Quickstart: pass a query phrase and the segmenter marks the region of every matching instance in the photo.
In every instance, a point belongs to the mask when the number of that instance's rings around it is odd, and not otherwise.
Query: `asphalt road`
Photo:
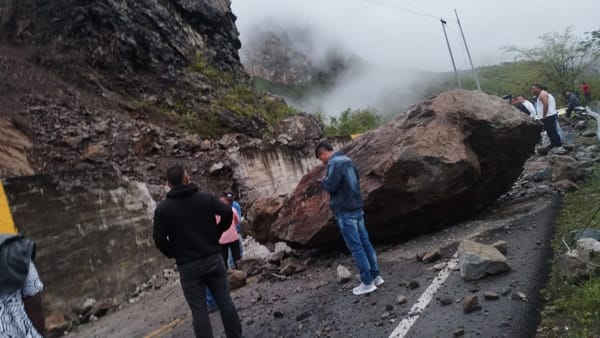
[[[269,279],[253,280],[246,286],[232,292],[242,320],[245,337],[450,337],[461,334],[465,337],[534,337],[542,302],[539,291],[547,279],[551,254],[550,243],[559,206],[559,196],[545,195],[533,199],[496,206],[482,213],[476,218],[436,233],[423,236],[401,244],[377,247],[382,273],[386,283],[371,295],[353,296],[350,289],[357,283],[339,284],[336,280],[336,266],[341,263],[356,273],[352,258],[346,252],[322,254],[312,259],[305,272],[297,274],[286,280]],[[189,312],[178,283],[172,282],[151,295],[93,323],[84,325],[68,336],[72,337],[193,337]],[[507,259],[512,270],[508,273],[489,277],[475,282],[464,282],[457,270],[449,269],[443,279],[433,267],[437,263],[451,261],[459,242],[467,237],[484,243],[491,243],[501,239],[508,243]],[[442,248],[443,259],[427,264],[416,261],[415,255],[434,246]],[[470,313],[463,313],[462,297],[472,294],[478,295],[480,308]],[[219,313],[212,313],[211,318],[216,338],[223,336]],[[483,293],[487,291],[493,291],[502,294],[497,300],[484,300]],[[406,304],[396,304],[396,298],[401,295],[407,298]],[[523,300],[511,299],[519,292],[527,297]],[[441,305],[442,298],[451,300],[450,305]]]

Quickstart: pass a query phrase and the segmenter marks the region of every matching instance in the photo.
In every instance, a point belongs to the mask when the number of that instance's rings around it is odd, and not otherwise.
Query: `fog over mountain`
[[[238,17],[237,24],[242,42],[242,55],[245,48],[250,48],[255,34],[274,26],[283,28],[294,41],[294,32],[302,32],[297,41],[297,45],[316,66],[330,50],[342,50],[362,60],[360,69],[355,69],[340,78],[335,89],[315,102],[306,103],[305,109],[322,111],[333,116],[348,107],[356,108],[375,107],[383,114],[397,112],[418,100],[417,90],[427,85],[421,73],[415,71],[444,72],[453,70],[441,25],[440,18],[447,20],[446,28],[458,69],[468,70],[470,66],[453,9],[458,11],[475,67],[479,67],[512,60],[513,56],[501,50],[505,45],[532,46],[538,45],[538,36],[548,32],[562,32],[571,25],[575,34],[583,36],[584,32],[600,28],[596,16],[600,9],[600,0],[575,0],[568,2],[527,1],[507,0],[499,2],[468,0],[431,0],[426,2],[406,0],[291,0],[287,1],[267,0],[232,0],[232,10]]]

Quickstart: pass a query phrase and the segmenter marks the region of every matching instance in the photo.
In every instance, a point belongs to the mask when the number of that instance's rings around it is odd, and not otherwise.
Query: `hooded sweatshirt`
[[[34,242],[20,235],[8,234],[0,234],[0,296],[11,294],[15,291],[22,288],[29,271],[29,265],[35,254],[35,246]]]
[[[220,254],[221,250],[219,243],[219,239],[224,231],[228,229],[232,222],[233,213],[231,207],[221,202],[212,194],[205,192],[200,192],[194,184],[175,186],[167,194],[165,199],[155,208],[153,238],[156,246],[166,257],[175,258],[177,264],[179,265],[214,254]],[[220,215],[220,222],[216,222],[215,215]]]

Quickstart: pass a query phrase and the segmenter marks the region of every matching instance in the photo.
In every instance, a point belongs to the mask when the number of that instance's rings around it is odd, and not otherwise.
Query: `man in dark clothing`
[[[571,117],[571,113],[574,111],[575,107],[579,106],[580,104],[579,98],[575,94],[573,91],[568,90],[564,92],[567,99],[567,105],[566,114],[569,119]]]
[[[221,254],[219,239],[221,235],[231,224],[233,215],[231,207],[221,202],[212,194],[199,191],[195,185],[189,183],[189,179],[182,166],[177,165],[167,170],[167,183],[171,189],[167,194],[165,199],[155,208],[153,238],[156,246],[166,257],[175,259],[180,273],[180,281],[184,295],[192,312],[194,332],[196,337],[213,337],[206,301],[206,286],[212,293],[220,311],[224,329],[228,338],[241,337],[242,331],[240,320],[230,295],[225,266]],[[220,220],[218,225],[214,216],[219,214]]]

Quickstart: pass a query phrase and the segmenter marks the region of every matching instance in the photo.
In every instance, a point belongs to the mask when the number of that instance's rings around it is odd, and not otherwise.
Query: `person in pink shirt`
[[[240,221],[239,216],[236,210],[232,206],[233,218],[230,227],[222,234],[219,240],[219,244],[221,245],[221,252],[223,256],[226,265],[227,265],[228,255],[229,249],[232,252],[234,266],[237,270],[237,262],[241,257],[239,237],[237,230],[237,225]],[[222,202],[228,205],[228,201],[226,197],[220,197]],[[216,214],[217,222],[219,221],[219,216]]]

